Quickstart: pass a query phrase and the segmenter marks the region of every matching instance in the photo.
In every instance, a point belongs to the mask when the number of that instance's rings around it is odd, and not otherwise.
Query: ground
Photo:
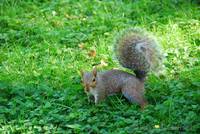
[[[92,1],[88,0],[57,0],[53,1],[47,0],[2,0],[0,4],[1,9],[0,24],[0,132],[3,133],[75,133],[142,133],[197,133],[200,129],[200,89],[200,21],[199,4],[197,0],[167,0],[163,1],[157,0],[152,1],[148,0],[115,0],[111,1],[101,0],[96,0]],[[113,57],[113,41],[120,31],[132,27],[139,27],[144,28],[156,36],[162,47],[166,58],[164,63],[165,67],[164,75],[158,77],[150,73],[145,85],[146,91],[145,95],[150,104],[142,111],[136,104],[130,104],[120,95],[110,97],[98,105],[88,104],[86,96],[80,83],[80,70],[91,70],[94,65],[101,63],[100,70],[106,70],[115,67],[121,68]]]

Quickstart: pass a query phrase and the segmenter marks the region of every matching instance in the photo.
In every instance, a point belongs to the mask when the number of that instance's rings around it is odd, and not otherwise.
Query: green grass
[[[81,1],[75,0],[62,0],[58,1],[42,0],[2,0],[0,3],[1,10],[0,23],[0,133],[36,133],[40,132],[55,133],[158,133],[197,133],[200,129],[200,48],[200,15],[197,0],[157,0],[153,1],[147,0],[124,0],[102,1],[96,0],[92,1],[88,0]],[[135,27],[135,26],[144,28],[151,32],[156,36],[163,47],[166,57],[165,65],[166,67],[165,75],[161,77],[157,77],[153,75],[149,75],[146,85],[146,96],[150,104],[144,111],[141,111],[138,106],[129,104],[125,99],[120,96],[114,96],[110,97],[97,106],[89,105],[80,83],[79,69],[91,70],[93,65],[98,64],[102,59],[109,65],[100,69],[105,70],[114,67],[119,67],[113,57],[112,45],[114,39],[118,32],[126,28]],[[96,57],[87,56],[92,49],[97,51]],[[84,44],[83,50],[78,46],[82,43]],[[155,125],[160,125],[157,129]]]

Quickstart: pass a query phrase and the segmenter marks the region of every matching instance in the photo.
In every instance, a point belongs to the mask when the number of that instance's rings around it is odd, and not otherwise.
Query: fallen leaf
[[[96,51],[94,50],[90,50],[88,53],[89,56],[92,57],[96,57]]]

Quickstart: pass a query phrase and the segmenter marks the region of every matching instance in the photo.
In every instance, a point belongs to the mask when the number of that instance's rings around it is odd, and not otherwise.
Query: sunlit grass
[[[142,0],[129,1],[127,0],[121,1],[88,1],[67,0],[53,1],[44,0],[36,1],[14,0],[3,0],[0,4],[1,8],[0,25],[0,132],[22,133],[33,132],[33,133],[44,132],[91,133],[142,133],[146,132],[153,133],[171,132],[178,133],[182,132],[193,133],[200,131],[199,124],[200,120],[198,114],[200,111],[199,105],[200,101],[200,78],[200,49],[199,45],[200,33],[200,16],[198,5],[195,1],[173,0],[158,1]],[[80,83],[79,69],[90,70],[95,65],[103,62],[107,66],[99,67],[100,70],[110,69],[114,67],[121,68],[116,62],[113,56],[113,41],[117,35],[121,30],[135,26],[145,28],[157,37],[164,50],[166,71],[163,76],[158,77],[151,74],[148,78],[146,85],[147,92],[146,96],[150,104],[144,111],[141,111],[138,106],[129,104],[124,98],[119,95],[110,97],[106,100],[97,106],[89,105]],[[88,54],[95,51],[95,54]]]

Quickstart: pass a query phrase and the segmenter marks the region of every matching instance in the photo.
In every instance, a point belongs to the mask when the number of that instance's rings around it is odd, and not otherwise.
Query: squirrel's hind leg
[[[135,89],[130,88],[126,87],[124,89],[123,87],[122,93],[126,99],[127,98],[131,103],[137,103],[142,107],[140,108],[144,108],[147,104],[147,102],[144,97],[142,92],[138,91]]]

